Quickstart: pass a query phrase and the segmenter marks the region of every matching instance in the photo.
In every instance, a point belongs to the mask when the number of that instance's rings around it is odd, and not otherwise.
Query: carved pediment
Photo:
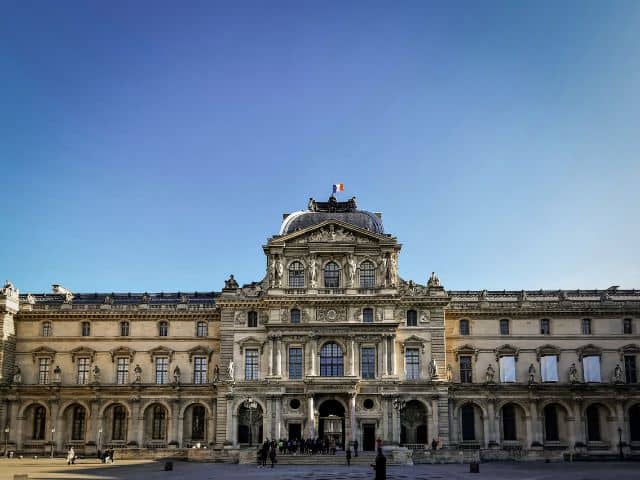
[[[213,353],[213,349],[205,346],[199,345],[188,350],[189,362],[191,363],[194,356],[203,356],[207,357],[207,360],[210,361],[212,353]]]
[[[640,347],[636,344],[627,344],[619,349],[620,359],[622,362],[624,359],[624,355],[632,355],[640,353]]]
[[[94,357],[96,352],[93,349],[83,346],[71,350],[72,362],[76,362],[76,358],[83,357],[89,357],[91,362],[94,362]]]
[[[601,356],[602,352],[602,349],[592,344],[589,344],[579,348],[576,350],[578,355],[579,360],[581,361],[583,357],[590,356]]]
[[[517,360],[519,353],[519,349],[509,344],[506,344],[496,348],[494,351],[496,357],[496,361],[499,361],[500,357],[507,356],[514,356]]]
[[[561,352],[560,348],[550,344],[545,345],[541,346],[536,349],[536,355],[538,362],[542,356],[550,356],[554,355],[559,357]]]
[[[472,355],[477,362],[479,351],[480,350],[469,344],[466,344],[461,346],[454,349],[453,351],[456,362],[459,360],[459,356],[464,355]]]
[[[402,353],[404,353],[406,348],[416,347],[420,347],[422,353],[424,353],[427,340],[421,337],[415,335],[411,335],[411,336],[407,338],[401,343],[402,349]]]
[[[115,358],[122,357],[128,357],[130,361],[132,361],[135,354],[135,351],[127,347],[120,346],[110,351],[111,357],[113,363],[115,360]]]
[[[170,362],[172,361],[172,356],[173,358],[174,351],[168,348],[163,346],[160,346],[153,349],[149,350],[149,354],[151,358],[151,362],[153,363],[154,362],[156,357],[168,357]]]
[[[265,342],[265,341],[252,336],[235,341],[239,345],[241,349],[250,348],[258,348],[261,355]]]
[[[48,347],[42,346],[32,350],[32,357],[34,362],[34,364],[37,358],[46,357],[51,359],[52,361],[56,354],[56,351]]]
[[[376,244],[383,240],[390,241],[389,237],[372,232],[338,220],[329,220],[282,236],[274,240],[277,243],[283,242],[287,244],[305,244],[311,242],[341,243]]]

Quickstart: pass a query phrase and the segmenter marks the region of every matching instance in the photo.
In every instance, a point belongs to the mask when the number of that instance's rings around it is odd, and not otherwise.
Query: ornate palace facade
[[[196,445],[227,449],[271,438],[332,437],[339,445],[357,440],[363,450],[373,450],[377,441],[419,448],[437,437],[445,447],[541,456],[571,451],[591,455],[640,453],[640,397],[636,368],[640,345],[640,291],[611,288],[605,291],[447,291],[433,273],[424,285],[399,278],[398,265],[401,244],[384,230],[380,215],[357,209],[354,199],[342,203],[331,197],[328,202],[309,201],[308,210],[284,216],[280,230],[263,247],[266,258],[266,278],[240,287],[231,275],[220,292],[77,294],[55,284],[51,294],[22,294],[9,282],[0,293],[1,364],[0,419],[8,449],[27,453],[60,450],[72,445],[85,454],[106,446],[131,449],[187,448]]]

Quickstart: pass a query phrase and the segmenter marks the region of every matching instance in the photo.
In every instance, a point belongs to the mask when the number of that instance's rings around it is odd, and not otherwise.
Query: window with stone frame
[[[340,288],[340,268],[337,263],[332,261],[326,264],[324,268],[324,284],[325,288]]]
[[[258,353],[258,349],[251,349],[247,348],[245,351],[245,380],[255,380],[259,379],[259,368]]]
[[[625,375],[626,383],[633,384],[637,383],[637,376],[636,355],[625,355],[624,357]]]
[[[121,441],[125,440],[126,422],[126,411],[122,405],[116,405],[113,409],[113,414],[111,436],[112,441]]]
[[[411,380],[419,379],[420,371],[420,365],[419,358],[420,356],[418,348],[405,348],[405,361],[406,379]]]
[[[516,357],[509,355],[504,355],[499,358],[499,362],[500,378],[501,383],[516,383]]]
[[[153,407],[152,426],[152,440],[165,440],[166,422],[166,413],[164,408],[160,405],[156,405]]]
[[[84,440],[85,426],[85,419],[86,413],[84,407],[80,406],[75,406],[73,410],[72,423],[72,432],[71,439],[76,441],[80,440]]]
[[[40,384],[49,384],[50,380],[50,371],[51,359],[47,357],[39,357],[38,382]]]
[[[373,263],[368,260],[364,260],[360,265],[360,275],[359,273],[360,281],[360,288],[367,289],[375,288],[375,267]]]
[[[116,383],[119,385],[124,385],[128,383],[129,377],[129,357],[118,357],[116,360]]]
[[[206,384],[207,380],[207,370],[208,366],[207,357],[203,356],[197,356],[193,357],[194,373],[194,377],[193,384]]]
[[[367,308],[362,309],[362,318],[363,323],[373,323],[374,321],[374,313],[372,308]]]
[[[363,346],[361,349],[361,375],[362,379],[376,379],[376,348],[373,346]]]
[[[541,319],[540,322],[540,334],[545,335],[550,335],[550,320],[548,319]]]
[[[342,376],[344,375],[343,356],[343,350],[336,342],[328,342],[322,346],[320,354],[320,375],[324,377],[331,377]]]
[[[461,319],[459,322],[459,335],[463,336],[467,336],[470,335],[470,331],[469,320],[465,319]]]
[[[302,347],[295,346],[297,347],[289,347],[289,379],[302,379],[303,375],[303,351]]]
[[[288,282],[289,288],[305,288],[305,272],[304,267],[302,263],[298,261],[295,261],[290,264],[288,271]]]
[[[158,335],[162,337],[164,337],[168,336],[168,322],[166,321],[162,321],[158,323]]]
[[[296,308],[292,308],[290,312],[290,322],[293,324],[297,324],[301,323],[301,313],[300,309]]]
[[[459,355],[459,359],[460,383],[472,383],[472,357],[469,355]]]
[[[510,329],[509,320],[507,319],[501,319],[499,322],[500,335],[509,335],[510,333]]]
[[[623,334],[628,335],[632,334],[633,332],[632,323],[632,319],[630,318],[626,318],[624,319],[623,320]]]
[[[558,382],[559,378],[558,373],[558,359],[557,355],[553,354],[551,355],[544,355],[540,357],[540,366],[541,378],[542,382]]]
[[[207,337],[208,335],[208,323],[205,321],[198,321],[196,325],[196,336],[199,337]]]
[[[155,357],[155,384],[168,384],[169,380],[168,374],[169,366],[169,361],[168,357]]]
[[[257,328],[258,324],[258,316],[257,312],[253,311],[249,311],[248,313],[248,317],[247,326],[251,328]]]
[[[130,325],[128,321],[123,321],[121,322],[120,323],[120,336],[129,336],[130,332]]]
[[[51,336],[52,334],[52,325],[50,321],[46,321],[42,323],[42,336],[47,337]]]
[[[90,358],[86,357],[81,357],[76,359],[77,365],[77,385],[85,385],[89,383]]]
[[[601,377],[600,356],[596,355],[591,355],[582,357],[584,382],[587,383],[601,383]]]
[[[34,411],[33,422],[32,436],[32,440],[45,440],[46,415],[46,411],[44,407],[40,405],[35,407]]]
[[[81,335],[84,337],[90,336],[90,331],[91,327],[90,322],[84,321],[86,322],[82,322],[81,327]]]
[[[406,311],[406,326],[409,327],[416,327],[417,325],[417,311],[413,309],[411,309]]]
[[[592,332],[591,327],[591,319],[587,318],[583,318],[581,322],[581,333],[584,335],[591,335]]]
[[[206,411],[204,406],[200,405],[195,405],[192,410],[191,440],[204,440],[205,436],[205,427]]]

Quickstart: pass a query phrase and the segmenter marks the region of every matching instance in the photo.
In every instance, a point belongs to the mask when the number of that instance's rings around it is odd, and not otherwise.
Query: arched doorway
[[[207,436],[207,412],[204,405],[197,403],[191,405],[185,410],[183,418],[183,443],[189,447],[198,443],[205,443]]]
[[[557,403],[550,403],[544,407],[543,412],[544,442],[547,443],[554,442],[567,443],[568,439],[568,414],[566,409],[561,405]]]
[[[483,413],[480,407],[476,404],[472,402],[468,402],[460,407],[459,413],[460,419],[460,429],[462,442],[468,442],[484,444]]]
[[[335,440],[337,446],[343,447],[345,443],[345,410],[342,404],[336,400],[326,400],[319,406],[319,437],[322,439]]]
[[[416,400],[412,400],[406,403],[406,407],[402,411],[400,416],[401,428],[401,444],[429,444],[427,427],[428,421],[427,410],[423,404]]]
[[[640,442],[640,404],[635,404],[629,409],[629,413],[628,418],[629,418],[629,422],[630,442]]]
[[[500,409],[501,417],[501,421],[500,425],[501,429],[501,437],[504,442],[525,442],[526,438],[526,431],[525,412],[519,404],[511,403],[507,403]]]
[[[247,402],[242,402],[238,409],[238,443],[242,444],[255,445],[263,442],[263,410],[260,404],[255,402],[254,406]]]

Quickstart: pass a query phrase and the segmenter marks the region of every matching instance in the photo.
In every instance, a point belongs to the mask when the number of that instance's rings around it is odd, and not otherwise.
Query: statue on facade
[[[315,257],[316,256],[310,256],[309,259],[309,272],[310,288],[316,288],[317,286],[317,280],[318,268],[317,261]]]
[[[141,383],[141,380],[142,370],[139,364],[136,364],[134,371],[135,378],[134,383]]]
[[[28,294],[27,297],[27,302],[29,305],[33,305],[37,302],[35,302],[35,298],[32,294]]]
[[[234,364],[233,360],[230,360],[228,366],[227,372],[230,380],[233,381],[234,379]]]
[[[239,286],[236,280],[235,279],[233,274],[230,274],[230,275],[229,279],[225,280],[225,289],[237,289]]]
[[[282,262],[277,254],[271,257],[270,266],[270,278],[271,288],[282,288],[282,279],[284,268]]]
[[[99,383],[100,377],[100,370],[97,364],[95,366],[94,364],[93,373],[94,381],[95,383]]]
[[[353,286],[355,285],[355,281],[357,266],[354,258],[353,255],[349,255],[347,261],[347,270],[349,286]]]
[[[536,370],[535,366],[531,363],[528,370],[529,380],[529,384],[531,384],[535,383]]]
[[[220,373],[218,364],[216,364],[213,371],[213,382],[219,382],[220,378]]]
[[[396,287],[397,285],[397,274],[398,276],[397,269],[398,271],[397,264],[397,257],[395,253],[390,254],[390,263],[391,267],[390,278],[390,286],[392,287]]]
[[[447,364],[446,371],[446,376],[447,382],[451,382],[453,378],[453,373],[451,364]]]
[[[61,374],[62,372],[60,367],[58,366],[60,365],[56,365],[53,372],[54,376],[53,377],[53,382],[56,383],[61,383]]]
[[[22,382],[21,370],[20,370],[19,366],[16,365],[14,368],[13,379],[13,383],[16,384],[21,384]]]
[[[488,293],[486,289],[483,289],[479,294],[479,300],[482,301],[487,301],[488,297]]]
[[[579,383],[577,369],[575,363],[572,363],[572,364],[569,369],[569,373],[568,374],[570,383]]]
[[[312,212],[316,212],[317,210],[317,205],[315,200],[311,197],[309,199],[308,206],[308,210]]]
[[[491,364],[489,364],[486,371],[486,383],[494,383],[495,371]]]
[[[623,371],[620,365],[621,364],[616,364],[614,371],[613,377],[613,381],[616,383],[624,383],[624,380]]]
[[[436,275],[433,271],[430,277],[427,282],[427,287],[430,288],[439,287],[441,286],[439,278]]]
[[[180,384],[181,372],[178,366],[176,366],[173,371],[173,376],[175,386]]]
[[[431,358],[430,362],[428,366],[428,370],[429,378],[432,379],[436,378],[438,374],[437,369],[437,365],[434,358]]]

